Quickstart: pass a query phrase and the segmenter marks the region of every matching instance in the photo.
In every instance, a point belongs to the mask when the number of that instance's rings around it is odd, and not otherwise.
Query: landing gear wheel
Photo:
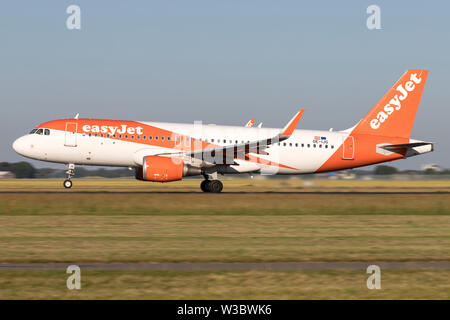
[[[71,179],[75,174],[75,164],[70,163],[68,164],[67,165],[68,169],[66,172],[66,179],[63,184],[64,188],[69,189],[72,187],[72,183]]]
[[[208,188],[212,193],[220,193],[222,191],[223,187],[223,185],[221,181],[219,180],[213,180],[209,183]]]
[[[209,187],[208,189],[210,182],[210,180],[205,180],[201,183],[200,187],[203,192],[210,192]]]
[[[70,189],[72,186],[72,181],[68,179],[66,180],[65,180],[63,184],[66,189]]]

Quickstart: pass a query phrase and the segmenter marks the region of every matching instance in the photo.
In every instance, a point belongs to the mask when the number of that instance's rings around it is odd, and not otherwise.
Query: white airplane
[[[184,177],[199,175],[205,177],[200,189],[205,192],[222,192],[223,185],[217,178],[218,174],[252,173],[293,175],[341,170],[401,159],[433,151],[433,143],[410,139],[410,135],[428,72],[424,70],[408,70],[364,118],[353,127],[343,131],[295,130],[304,110],[298,111],[284,129],[249,127],[130,121],[87,119],[68,119],[51,121],[40,124],[28,134],[17,139],[13,144],[14,151],[26,157],[49,162],[65,163],[68,167],[64,188],[71,188],[76,165],[86,165],[131,167],[135,169],[137,179],[146,181],[165,182],[180,180]]]

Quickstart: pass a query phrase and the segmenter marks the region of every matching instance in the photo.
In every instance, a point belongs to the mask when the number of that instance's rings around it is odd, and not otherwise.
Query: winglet
[[[252,127],[255,121],[255,118],[253,118],[249,121],[248,122],[245,126],[246,127]]]
[[[296,114],[284,128],[281,133],[281,136],[287,136],[287,137],[291,136],[296,127],[297,127],[298,123],[302,116],[304,112],[303,108],[302,110],[301,108]]]

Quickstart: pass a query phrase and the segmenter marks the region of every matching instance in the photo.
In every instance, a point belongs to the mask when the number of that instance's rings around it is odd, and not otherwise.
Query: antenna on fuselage
[[[78,119],[79,117],[79,113],[77,113],[74,118],[74,119]]]

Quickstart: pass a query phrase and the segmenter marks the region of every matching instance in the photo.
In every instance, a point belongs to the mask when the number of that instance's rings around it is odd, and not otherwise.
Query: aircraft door
[[[76,147],[77,145],[77,123],[69,122],[66,123],[65,138],[65,144],[63,145],[70,147]]]
[[[347,137],[343,137],[343,154],[342,159],[345,160],[354,160],[355,148],[354,138],[353,136],[349,136]]]

